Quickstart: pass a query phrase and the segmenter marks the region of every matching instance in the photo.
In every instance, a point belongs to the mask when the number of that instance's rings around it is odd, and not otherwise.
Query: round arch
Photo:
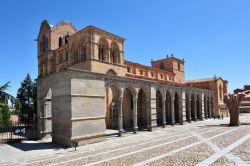
[[[100,61],[104,61],[107,62],[109,61],[109,57],[108,53],[109,55],[108,51],[109,47],[108,41],[104,38],[100,38],[98,44],[99,44],[98,49],[98,57]]]
[[[79,56],[79,50],[80,52],[79,48],[80,46],[78,45],[80,44],[75,41],[72,45],[71,48],[71,56],[70,54],[71,59],[70,57],[71,64],[74,64],[78,62]]]
[[[81,41],[80,42],[80,61],[85,61],[87,58],[88,49],[87,44],[87,40],[85,36],[83,36]]]
[[[138,128],[141,129],[147,129],[147,122],[148,118],[147,113],[147,108],[146,93],[143,89],[141,89],[138,91],[138,95],[137,110],[137,116]]]
[[[106,73],[108,75],[113,75],[117,76],[117,74],[113,69],[109,69]]]
[[[111,44],[110,55],[111,62],[115,64],[120,64],[120,58],[121,60],[120,56],[120,53],[118,44],[116,42],[112,42]]]
[[[119,102],[120,92],[119,88],[113,85],[112,86],[106,87],[106,111],[105,115],[106,129],[118,129],[118,120]]]
[[[128,130],[132,129],[133,125],[133,110],[134,106],[133,101],[133,92],[132,88],[125,88],[123,94],[122,110],[123,118],[123,126],[124,130]]]

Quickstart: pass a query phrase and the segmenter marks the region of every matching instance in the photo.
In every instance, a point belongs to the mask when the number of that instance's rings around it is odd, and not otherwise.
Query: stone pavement
[[[78,147],[76,152],[73,148],[64,149],[51,143],[47,140],[38,142],[32,141],[27,141],[21,144],[5,145],[0,145],[0,166],[11,165],[61,165],[120,165],[188,165],[219,165],[250,165],[250,114],[242,114],[240,118],[242,125],[238,127],[226,127],[230,118],[224,118],[224,120],[212,119],[197,122],[184,125],[168,126],[164,129],[159,127],[156,131],[151,132],[143,131],[136,134],[126,133],[120,138],[114,135],[109,136],[106,141]]]

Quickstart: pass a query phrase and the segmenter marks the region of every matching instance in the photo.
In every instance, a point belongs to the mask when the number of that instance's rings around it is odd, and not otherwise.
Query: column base
[[[118,130],[118,135],[120,138],[123,134],[123,130]]]
[[[147,125],[147,130],[151,132],[154,130],[156,130],[154,129],[158,126],[156,125]]]
[[[136,134],[138,131],[138,127],[134,127],[133,130],[134,133]]]

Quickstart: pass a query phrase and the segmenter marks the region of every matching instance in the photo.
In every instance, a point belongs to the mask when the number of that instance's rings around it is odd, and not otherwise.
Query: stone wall
[[[39,79],[38,84],[38,109],[39,121],[40,137],[44,136],[44,132],[51,133],[53,142],[67,146],[71,146],[73,140],[79,141],[79,145],[84,144],[105,139],[106,122],[107,108],[106,103],[107,95],[111,94],[106,92],[108,87],[116,86],[121,93],[115,94],[119,101],[122,98],[123,116],[117,116],[124,119],[123,120],[122,128],[130,127],[134,128],[135,133],[141,126],[141,129],[145,128],[150,131],[154,130],[157,125],[157,114],[156,95],[157,91],[161,92],[162,96],[166,96],[167,92],[171,94],[171,112],[174,111],[171,115],[172,123],[176,120],[176,123],[184,124],[187,121],[186,116],[187,112],[186,107],[186,93],[195,93],[209,97],[212,97],[212,92],[207,90],[200,89],[181,86],[177,86],[165,84],[160,84],[156,82],[146,81],[130,78],[95,73],[82,70],[68,69],[65,71],[53,74],[43,79]],[[46,106],[52,105],[50,110],[52,117],[45,119],[42,115],[46,112],[44,105],[46,98],[49,102],[51,97],[51,103]],[[204,116],[204,102],[201,97],[201,105],[199,110],[202,117]],[[129,92],[128,96],[125,95],[126,88]],[[52,121],[52,128],[48,127]],[[41,124],[45,124],[45,128],[41,127]],[[167,115],[165,115],[165,122],[166,124]],[[133,109],[130,104],[133,102]],[[174,99],[177,94],[178,99]],[[174,115],[178,117],[177,121]],[[199,120],[203,120],[200,116]],[[124,125],[129,123],[129,126]],[[122,96],[119,98],[119,94]]]

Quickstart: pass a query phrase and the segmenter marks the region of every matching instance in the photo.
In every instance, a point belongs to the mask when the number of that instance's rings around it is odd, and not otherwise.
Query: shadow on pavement
[[[58,145],[51,142],[22,142],[18,143],[9,143],[9,145],[13,147],[21,150],[24,151],[40,150],[51,149],[56,150],[65,149],[65,147],[63,146]]]

